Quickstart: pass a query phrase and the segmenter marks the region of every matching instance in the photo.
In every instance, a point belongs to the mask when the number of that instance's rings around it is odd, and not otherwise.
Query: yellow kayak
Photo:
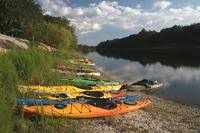
[[[40,97],[42,98],[50,100],[63,100],[69,98],[87,97],[98,98],[110,98],[123,97],[125,95],[125,91],[123,90],[119,90],[121,91],[117,91],[117,93],[108,92],[94,91],[87,91],[79,93],[71,93],[63,94],[65,93],[58,94],[54,94],[46,96]]]
[[[77,64],[85,65],[89,65],[94,66],[96,64],[90,59],[81,59],[79,60],[71,60],[70,63]]]
[[[104,91],[119,90],[122,86],[124,84],[120,84],[118,85],[109,85],[97,86],[99,85],[95,86],[83,86],[85,87],[81,86],[82,87],[76,86],[67,85],[59,86],[48,86],[32,85],[18,85],[18,88],[20,92],[25,92],[32,91],[40,93],[71,93],[76,92],[93,91]]]

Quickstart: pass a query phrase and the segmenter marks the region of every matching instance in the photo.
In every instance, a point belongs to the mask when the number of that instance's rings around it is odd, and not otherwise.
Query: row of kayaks
[[[26,114],[31,115],[42,115],[62,117],[73,118],[90,118],[107,116],[111,116],[126,113],[135,110],[147,107],[151,102],[149,99],[144,99],[137,95],[126,97],[127,84],[119,82],[106,80],[95,79],[79,78],[71,79],[65,78],[60,79],[65,83],[65,85],[55,86],[28,85],[18,85],[18,90],[22,93],[37,93],[37,97],[31,98],[17,98],[16,100],[17,104],[16,109],[21,110]],[[80,61],[73,61],[74,64],[81,64],[83,65],[94,64],[94,62],[90,60],[86,63],[84,59]]]
[[[67,71],[74,71],[72,72],[76,73],[77,76],[99,76],[97,77],[101,76],[101,73],[98,71],[92,69],[88,69],[81,67],[77,67],[79,68],[66,68],[63,73],[65,73]],[[83,59],[75,59],[69,60],[69,63],[80,66],[81,65],[89,66],[93,66],[96,64],[90,59],[85,58]]]
[[[41,94],[47,94],[35,99],[21,98],[17,98],[18,107],[20,107],[26,114],[31,115],[39,114],[41,115],[56,116],[60,117],[77,118],[89,118],[105,116],[111,116],[120,114],[128,112],[148,106],[152,102],[148,99],[140,100],[140,97],[138,96],[125,97],[126,91],[122,88],[123,84],[118,84],[114,85],[92,85],[90,89],[78,88],[74,86],[70,85],[60,86],[45,86],[23,85],[19,85],[18,88],[21,92],[25,93],[29,91],[34,92]],[[108,82],[110,81],[105,81]]]

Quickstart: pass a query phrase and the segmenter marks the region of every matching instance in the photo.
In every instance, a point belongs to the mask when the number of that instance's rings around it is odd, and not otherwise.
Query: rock
[[[55,52],[56,50],[56,49],[52,47],[42,43],[39,43],[38,48],[39,48],[46,51],[51,52]]]
[[[6,53],[8,50],[9,49],[15,48],[28,49],[30,45],[30,42],[29,41],[25,39],[17,38],[1,34],[0,35],[0,52],[2,52]],[[55,52],[56,50],[56,49],[52,47],[42,43],[39,43],[38,48],[39,48],[46,51],[51,52]]]
[[[0,47],[4,49],[18,48],[27,49],[29,44],[31,43],[27,40],[16,38],[8,36],[1,34],[0,35]]]

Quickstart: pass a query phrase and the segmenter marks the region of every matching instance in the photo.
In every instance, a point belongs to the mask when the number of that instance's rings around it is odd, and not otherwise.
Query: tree
[[[1,32],[5,32],[11,29],[12,28],[23,29],[23,26],[26,25],[32,25],[37,22],[42,20],[43,14],[42,15],[42,10],[40,6],[33,1],[35,0],[1,0],[0,3],[0,26]]]

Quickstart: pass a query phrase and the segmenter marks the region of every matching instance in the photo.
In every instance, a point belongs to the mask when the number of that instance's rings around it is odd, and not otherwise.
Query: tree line
[[[148,50],[152,50],[159,49],[157,50],[164,49],[171,49],[190,48],[196,48],[200,46],[200,37],[199,39],[200,31],[200,23],[195,23],[197,24],[192,24],[188,26],[182,26],[176,25],[172,27],[164,29],[163,28],[160,32],[152,31],[148,31],[144,29],[143,29],[137,34],[131,35],[127,37],[119,39],[109,40],[102,42],[98,44],[97,49],[101,50],[105,49],[126,50],[134,50],[138,49],[142,50],[143,49]]]
[[[67,18],[63,17],[56,17],[47,15],[43,15],[43,11],[40,5],[38,4],[33,0],[1,0],[0,3],[0,33],[13,36],[27,39],[31,41],[40,42],[52,46],[56,48],[63,47],[73,47],[75,46],[77,42],[77,38],[75,34],[75,30],[73,26],[70,25],[70,21]]]

